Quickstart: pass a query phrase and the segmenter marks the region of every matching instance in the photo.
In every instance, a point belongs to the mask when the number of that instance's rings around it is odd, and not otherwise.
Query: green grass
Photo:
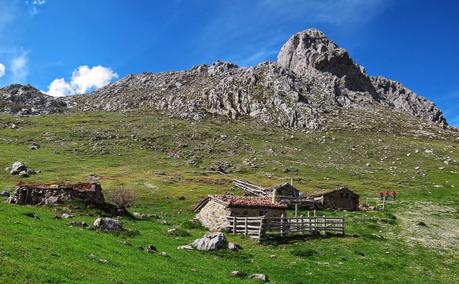
[[[69,220],[55,219],[54,215],[69,209],[77,216],[73,220],[82,220],[91,225],[98,212],[58,207],[17,206],[0,203],[0,283],[75,283],[250,283],[250,280],[229,278],[230,271],[239,270],[248,274],[263,273],[276,283],[455,283],[459,269],[457,240],[459,197],[458,162],[443,163],[446,159],[459,160],[458,140],[454,136],[435,139],[362,130],[358,132],[344,130],[301,132],[268,127],[252,121],[231,122],[213,119],[196,122],[173,119],[148,113],[135,112],[131,113],[93,113],[27,117],[0,116],[0,167],[5,168],[18,159],[42,173],[23,180],[34,182],[65,181],[84,182],[89,174],[98,174],[104,190],[123,187],[136,191],[137,201],[131,211],[158,215],[160,219],[136,221],[123,217],[125,227],[139,233],[115,235],[67,226]],[[376,197],[380,190],[396,190],[400,201],[389,206],[385,212],[336,212],[326,211],[320,214],[344,216],[346,220],[346,235],[276,241],[261,245],[239,236],[227,235],[230,240],[242,244],[242,251],[209,253],[177,250],[177,246],[189,243],[205,233],[204,229],[191,223],[193,205],[209,193],[241,193],[230,185],[233,177],[245,179],[268,186],[293,179],[296,187],[307,192],[320,188],[332,188],[338,185],[346,185],[360,194],[362,203],[368,197]],[[12,190],[19,178],[0,170],[0,190]],[[152,243],[161,251],[167,252],[167,257],[147,253],[142,249]],[[225,175],[213,171],[219,165],[224,165],[230,173]],[[33,142],[41,144],[40,150],[30,150],[28,146]],[[20,125],[20,129],[1,128],[12,122]],[[177,227],[177,235],[169,234],[166,230]],[[450,233],[450,238],[440,238],[443,230]],[[325,143],[319,143],[323,135],[327,137]],[[425,225],[418,225],[420,215]]]

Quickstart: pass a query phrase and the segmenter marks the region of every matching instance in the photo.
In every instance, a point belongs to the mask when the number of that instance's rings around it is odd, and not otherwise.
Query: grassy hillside
[[[233,269],[249,273],[264,273],[274,283],[380,283],[389,282],[412,283],[454,283],[459,269],[459,162],[459,143],[457,132],[427,129],[413,131],[400,125],[398,129],[377,128],[377,122],[371,127],[349,130],[336,126],[327,131],[292,131],[269,127],[253,121],[231,122],[213,119],[196,122],[174,119],[148,113],[104,113],[100,112],[31,117],[0,116],[0,167],[4,168],[19,160],[42,173],[23,179],[0,170],[0,190],[12,190],[16,182],[85,181],[90,174],[97,174],[105,191],[121,187],[135,191],[138,200],[131,211],[154,214],[159,217],[138,222],[124,217],[122,222],[132,233],[115,235],[66,226],[67,220],[55,219],[53,215],[70,211],[76,215],[75,220],[84,220],[90,225],[100,212],[66,207],[37,207],[0,204],[0,283],[25,282],[152,283],[242,283],[251,281],[231,278],[229,274]],[[293,179],[295,186],[306,192],[343,185],[349,186],[360,194],[362,203],[368,197],[376,197],[380,190],[396,190],[399,194],[399,201],[384,212],[323,212],[327,215],[337,215],[346,217],[346,237],[328,236],[261,245],[238,236],[226,235],[230,240],[240,243],[244,249],[239,252],[221,252],[209,253],[176,250],[177,246],[187,244],[204,234],[205,230],[191,226],[188,221],[193,218],[192,206],[208,193],[239,193],[231,184],[231,179],[236,177],[268,186]],[[167,251],[167,257],[147,253],[140,248],[153,243],[160,251]],[[187,232],[180,236],[170,236],[166,230],[175,227]],[[41,149],[31,150],[28,146],[33,142],[40,144]]]

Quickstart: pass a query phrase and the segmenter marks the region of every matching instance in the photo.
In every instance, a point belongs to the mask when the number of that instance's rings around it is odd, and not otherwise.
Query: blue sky
[[[275,60],[278,51],[282,45],[293,33],[312,27],[319,28],[342,47],[347,48],[356,62],[364,66],[370,75],[382,75],[401,82],[419,94],[433,100],[445,113],[450,124],[459,126],[459,81],[458,77],[459,55],[459,1],[451,0],[438,1],[394,0],[227,0],[174,0],[170,1],[128,0],[0,0],[0,86],[15,82],[29,83],[44,91],[66,95],[88,91],[131,73],[171,71],[187,69],[195,65],[214,62],[219,59],[246,66],[269,60]]]

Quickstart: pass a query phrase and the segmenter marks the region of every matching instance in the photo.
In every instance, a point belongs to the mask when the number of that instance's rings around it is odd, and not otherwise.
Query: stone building
[[[28,184],[19,182],[16,186],[15,192],[8,200],[9,203],[18,204],[43,205],[44,204],[55,204],[76,201],[97,205],[103,205],[105,202],[101,186],[96,183],[81,183],[73,184],[67,183],[45,184]]]
[[[283,213],[285,217],[287,205],[282,203],[272,201],[273,198],[263,197],[224,196],[209,196],[203,200],[193,209],[197,213],[196,217],[204,226],[213,231],[225,229],[228,227],[227,216],[246,217],[256,217],[260,216],[273,217],[280,217]]]
[[[322,191],[312,194],[308,194],[307,198],[313,200],[316,208],[321,209],[332,209],[353,210],[358,210],[359,206],[359,195],[349,189],[345,187],[341,187],[333,190]]]

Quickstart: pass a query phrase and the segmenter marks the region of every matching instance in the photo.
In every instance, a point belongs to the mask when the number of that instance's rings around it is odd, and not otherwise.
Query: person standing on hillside
[[[394,191],[392,191],[392,196],[394,201],[396,198],[396,192]]]
[[[385,194],[385,199],[388,200],[389,196],[389,191],[387,190]]]
[[[384,194],[381,190],[380,195],[380,200],[382,201],[384,197]]]

